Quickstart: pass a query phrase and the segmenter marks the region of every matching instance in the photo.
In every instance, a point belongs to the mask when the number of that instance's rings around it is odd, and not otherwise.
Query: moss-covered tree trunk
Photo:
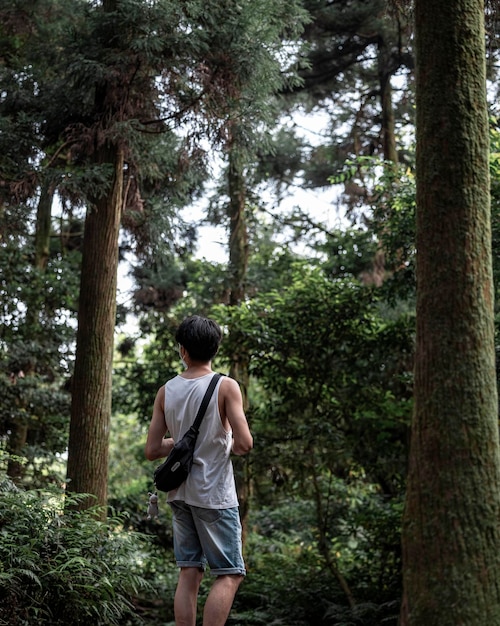
[[[489,209],[488,126],[485,85],[484,6],[480,0],[416,0],[417,98],[417,334],[415,377],[415,400],[406,506],[403,529],[404,597],[401,614],[402,626],[490,626],[500,623],[500,481],[496,381],[495,372],[490,217]]]
[[[115,327],[118,256],[118,242],[121,216],[123,181],[123,153],[118,148],[109,145],[101,149],[98,159],[101,163],[114,163],[114,176],[109,193],[96,198],[86,217],[82,253],[82,270],[80,288],[76,358],[72,389],[72,401],[67,473],[69,491],[77,493],[88,493],[96,497],[83,500],[77,508],[83,509],[95,504],[105,507],[107,498],[108,451],[111,410],[111,393],[114,331]]]

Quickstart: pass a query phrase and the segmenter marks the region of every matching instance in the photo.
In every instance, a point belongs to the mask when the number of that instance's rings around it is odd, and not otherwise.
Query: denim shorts
[[[246,571],[242,555],[241,532],[241,526],[238,507],[223,509],[210,509],[191,506],[182,501],[174,501],[169,503],[172,509],[173,517],[174,552],[178,567],[196,567],[204,570],[207,563],[210,568],[210,573],[215,576],[226,575],[245,575]]]

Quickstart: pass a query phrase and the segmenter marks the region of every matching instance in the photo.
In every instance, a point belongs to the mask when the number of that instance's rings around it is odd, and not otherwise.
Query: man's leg
[[[244,577],[241,575],[220,575],[215,580],[209,594],[205,604],[203,616],[203,626],[223,626],[225,625],[233,603],[236,592]]]
[[[174,599],[174,604],[175,622],[176,626],[195,626],[196,622],[197,600],[199,589],[203,575],[203,571],[195,567],[183,567],[180,571],[179,578]]]

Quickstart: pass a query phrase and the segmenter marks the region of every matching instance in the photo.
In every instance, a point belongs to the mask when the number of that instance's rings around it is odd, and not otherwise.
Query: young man
[[[192,469],[186,481],[177,490],[169,492],[168,500],[173,512],[174,552],[180,571],[174,602],[175,626],[195,626],[197,597],[206,562],[210,566],[211,574],[216,577],[204,607],[203,626],[225,626],[236,592],[246,573],[241,550],[241,529],[236,491],[230,454],[243,455],[249,452],[254,444],[243,408],[241,391],[236,381],[223,375],[218,383],[201,424]],[[160,388],[156,396],[145,449],[146,457],[151,461],[167,456],[174,444],[191,426],[213,374],[210,363],[218,350],[222,336],[220,327],[212,320],[195,315],[184,320],[178,328],[175,338],[179,345],[179,353],[185,368],[183,373],[173,378]],[[165,438],[167,431],[172,437]]]

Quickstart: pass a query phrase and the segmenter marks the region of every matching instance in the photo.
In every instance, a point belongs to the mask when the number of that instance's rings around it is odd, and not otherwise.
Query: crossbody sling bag
[[[201,423],[204,416],[210,400],[218,381],[222,375],[216,372],[212,378],[203,398],[193,423],[189,429],[180,440],[176,443],[165,461],[154,470],[154,482],[156,487],[159,491],[168,492],[177,488],[186,480],[192,466],[193,462],[194,451]]]

